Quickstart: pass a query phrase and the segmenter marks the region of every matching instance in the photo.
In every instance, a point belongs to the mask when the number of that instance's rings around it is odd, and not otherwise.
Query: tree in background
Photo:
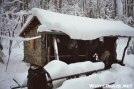
[[[23,7],[22,7],[24,3],[25,2],[23,2],[19,0],[4,0],[1,2],[0,13],[0,23],[1,21],[0,30],[0,35],[3,36],[14,37],[15,35],[20,29],[25,22],[24,17],[25,15],[28,16],[28,12],[26,11],[24,11]],[[9,51],[9,55],[7,55],[8,59],[7,66],[8,66],[10,56],[12,47],[13,40],[10,40],[3,38],[0,39],[2,41],[3,39],[7,41],[7,48]]]
[[[84,17],[97,18],[113,20],[116,19],[116,20],[120,20],[129,25],[133,27],[134,27],[134,0],[0,0],[0,24],[1,22],[0,29],[0,35],[14,37],[15,34],[19,31],[26,21],[30,14],[30,10],[33,8],[39,8],[49,10],[66,14],[80,16]],[[11,43],[10,41],[7,42]],[[2,37],[1,40],[3,39]],[[9,45],[11,45],[10,43]]]

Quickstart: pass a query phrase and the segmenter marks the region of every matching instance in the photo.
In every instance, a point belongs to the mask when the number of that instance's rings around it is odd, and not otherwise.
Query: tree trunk
[[[61,14],[62,10],[62,0],[59,0],[59,11]]]
[[[129,37],[126,47],[125,46],[124,50],[121,63],[123,65],[124,60],[126,51],[129,45],[129,43],[131,39],[131,37]]]
[[[54,1],[55,5],[55,9],[57,13],[58,11],[58,5],[57,0]]]
[[[116,11],[117,5],[116,4],[116,0],[114,0],[114,13],[112,18],[113,18],[114,20],[117,15],[117,9]]]
[[[133,10],[133,19],[134,17],[134,0],[133,1],[132,8],[133,8],[132,12]]]
[[[126,17],[128,17],[128,0],[126,0],[125,5],[126,3]]]
[[[116,0],[117,9],[115,10],[117,10],[117,14],[119,18],[120,20],[123,15],[123,5],[121,0]]]

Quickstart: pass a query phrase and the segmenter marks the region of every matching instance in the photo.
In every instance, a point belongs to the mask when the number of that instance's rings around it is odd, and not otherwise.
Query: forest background
[[[0,0],[0,41],[1,43],[3,39],[6,40],[7,40],[7,47],[10,50],[12,44],[12,40],[5,39],[3,36],[14,37],[16,37],[15,33],[19,32],[19,31],[26,21],[27,19],[31,14],[30,10],[33,8],[39,8],[56,12],[72,15],[84,17],[94,18],[98,19],[117,20],[123,21],[126,24],[132,27],[134,27],[134,0]],[[129,50],[126,52],[129,54],[134,54],[134,45],[133,38],[131,42],[132,44],[130,48],[129,46]],[[22,41],[18,41],[17,43],[21,42]]]

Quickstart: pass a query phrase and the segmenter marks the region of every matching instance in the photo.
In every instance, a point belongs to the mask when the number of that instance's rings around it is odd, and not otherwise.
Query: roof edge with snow
[[[112,21],[101,19],[97,19],[82,17],[69,15],[63,14],[58,13],[50,11],[37,8],[33,8],[31,11],[33,16],[36,16],[40,22],[42,24],[38,27],[37,31],[40,32],[54,32],[51,30],[55,30],[57,32],[62,32],[70,36],[70,38],[75,39],[89,40],[94,39],[101,37],[108,36],[134,36],[134,28],[127,25],[120,21]],[[23,27],[22,29],[24,29]]]

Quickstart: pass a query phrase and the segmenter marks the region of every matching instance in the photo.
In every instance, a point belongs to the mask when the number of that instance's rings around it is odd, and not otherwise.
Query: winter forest
[[[0,30],[1,31],[0,34],[1,36],[5,36],[14,37],[15,35],[23,25],[26,21],[29,15],[31,15],[30,10],[33,8],[39,8],[56,12],[72,15],[85,17],[94,18],[98,18],[112,20],[120,20],[129,25],[133,27],[134,27],[134,0],[1,0],[0,3],[0,23],[1,21]],[[0,39],[3,40],[3,38]]]

